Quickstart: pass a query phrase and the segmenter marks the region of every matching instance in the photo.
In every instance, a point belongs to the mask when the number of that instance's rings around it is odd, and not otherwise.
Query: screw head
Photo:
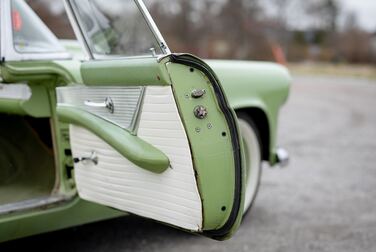
[[[194,110],[194,114],[196,118],[201,119],[202,119],[206,118],[208,113],[207,108],[201,105],[197,106],[196,106]]]

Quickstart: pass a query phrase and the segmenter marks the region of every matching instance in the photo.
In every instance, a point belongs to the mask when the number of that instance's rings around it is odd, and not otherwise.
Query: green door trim
[[[224,225],[220,229],[209,231],[204,231],[203,234],[217,240],[223,240],[231,236],[236,231],[240,224],[243,212],[243,190],[244,192],[243,179],[244,174],[243,167],[243,158],[241,145],[242,143],[239,133],[237,121],[235,113],[230,106],[218,79],[215,74],[207,64],[198,58],[189,54],[170,54],[171,62],[188,66],[195,68],[203,72],[208,78],[216,94],[220,108],[224,114],[229,126],[233,148],[235,168],[235,181],[234,200],[230,216]]]

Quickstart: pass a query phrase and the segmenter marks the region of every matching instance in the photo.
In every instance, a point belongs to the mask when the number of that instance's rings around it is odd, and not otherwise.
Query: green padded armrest
[[[80,126],[85,128],[99,137],[111,146],[127,159],[136,165],[142,168],[155,173],[163,173],[170,165],[168,157],[163,152],[136,136],[132,135],[125,130],[109,122],[83,110],[66,106],[58,106],[57,111],[59,120],[63,122]]]

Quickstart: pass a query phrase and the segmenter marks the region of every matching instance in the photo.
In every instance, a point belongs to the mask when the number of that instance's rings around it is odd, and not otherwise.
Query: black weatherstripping
[[[240,138],[238,134],[236,119],[228,103],[218,79],[213,72],[210,67],[199,59],[189,54],[171,54],[171,62],[186,65],[197,69],[203,72],[208,78],[212,85],[218,100],[220,108],[224,114],[229,126],[234,153],[235,171],[235,183],[234,200],[230,216],[224,225],[220,229],[209,231],[204,231],[203,234],[214,239],[221,240],[225,238],[230,233],[232,228],[236,223],[238,217],[241,210],[242,178],[242,159],[240,143]]]

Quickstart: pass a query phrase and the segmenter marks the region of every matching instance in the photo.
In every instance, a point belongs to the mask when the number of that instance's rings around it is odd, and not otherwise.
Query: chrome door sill
[[[65,196],[59,195],[55,195],[53,196],[52,196],[37,198],[30,200],[7,204],[0,206],[0,216],[2,215],[6,215],[20,212],[24,212],[40,208],[46,209],[56,205],[56,204],[60,204],[72,199]]]

